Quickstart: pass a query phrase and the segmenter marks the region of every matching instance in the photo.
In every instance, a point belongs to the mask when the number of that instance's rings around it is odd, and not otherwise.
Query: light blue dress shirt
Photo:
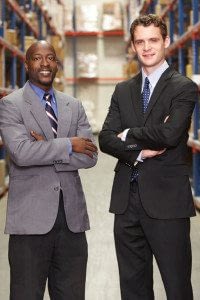
[[[36,86],[29,81],[29,83],[30,87],[31,87],[38,97],[43,107],[45,108],[46,102],[47,101],[43,98],[45,93],[47,93],[47,92],[37,86]],[[57,118],[58,118],[58,112],[56,99],[53,90],[53,88],[51,88],[48,92],[52,97],[51,105]],[[72,153],[72,145],[70,140],[68,137],[67,147],[67,151],[69,154],[70,156]]]
[[[144,82],[146,77],[148,77],[150,83],[149,88],[150,86],[150,96],[149,101],[150,99],[152,94],[155,87],[161,76],[164,72],[169,66],[167,62],[165,60],[161,66],[160,66],[153,72],[149,75],[147,76],[142,68],[142,84],[141,93],[142,93],[144,86]]]

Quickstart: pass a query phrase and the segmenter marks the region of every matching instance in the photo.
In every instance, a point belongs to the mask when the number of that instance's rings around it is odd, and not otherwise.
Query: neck
[[[33,82],[29,79],[30,83],[35,86],[41,89],[46,92],[48,92],[52,87],[52,85],[48,85],[48,86],[41,85],[37,83]]]
[[[165,60],[164,58],[158,65],[154,66],[149,66],[151,67],[146,66],[142,66],[144,73],[148,76],[158,69],[164,62]]]

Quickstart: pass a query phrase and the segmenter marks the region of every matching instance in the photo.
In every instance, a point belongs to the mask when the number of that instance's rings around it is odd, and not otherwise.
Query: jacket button
[[[59,191],[59,187],[54,187],[54,191]]]

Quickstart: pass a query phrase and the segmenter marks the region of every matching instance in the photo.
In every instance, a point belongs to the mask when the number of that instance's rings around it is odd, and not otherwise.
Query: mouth
[[[43,76],[47,76],[51,75],[52,72],[49,70],[41,70],[39,73]]]
[[[143,57],[146,58],[151,58],[155,55],[153,54],[143,54]]]

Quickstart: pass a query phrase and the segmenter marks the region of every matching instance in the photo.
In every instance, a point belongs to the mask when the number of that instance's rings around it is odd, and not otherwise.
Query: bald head
[[[56,57],[56,55],[55,50],[53,46],[51,44],[44,40],[39,40],[41,41],[37,41],[32,44],[27,50],[26,55],[26,61],[30,60],[31,57],[35,52],[36,51],[41,48],[43,48],[47,49],[47,48],[53,52]]]
[[[37,86],[46,91],[48,91],[52,86],[52,84],[58,70],[58,63],[54,47],[52,45],[45,41],[38,41],[34,43],[28,48],[26,54],[25,67],[29,77],[29,81],[33,84]]]

